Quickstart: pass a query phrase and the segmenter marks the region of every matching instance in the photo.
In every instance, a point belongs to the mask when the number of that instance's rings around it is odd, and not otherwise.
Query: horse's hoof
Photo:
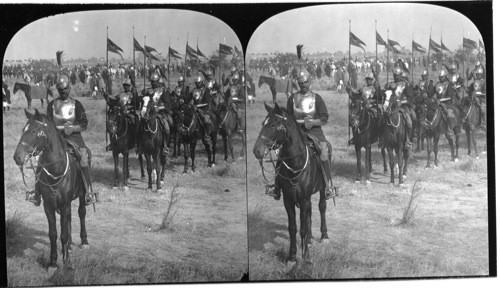
[[[402,178],[403,176],[403,179],[405,179],[407,178],[407,175],[403,174]]]
[[[146,177],[145,176],[141,176],[140,180],[141,178],[141,181],[145,181],[146,179]]]
[[[117,186],[113,186],[112,188],[113,190],[117,190],[119,188]]]
[[[48,274],[51,275],[57,271],[58,267],[57,265],[53,266],[49,266],[47,270]]]
[[[145,191],[148,193],[152,193],[153,192],[152,188],[149,188]]]
[[[164,181],[162,180],[160,181],[161,185],[164,185]]]
[[[83,249],[89,249],[90,247],[90,245],[88,244],[82,244],[81,247]]]
[[[320,243],[325,244],[326,244],[330,243],[330,239],[326,238],[324,238],[320,240]]]
[[[129,187],[128,186],[124,186],[124,191],[129,191]]]

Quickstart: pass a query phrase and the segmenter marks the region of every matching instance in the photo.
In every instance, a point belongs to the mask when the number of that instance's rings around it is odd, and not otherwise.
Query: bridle
[[[271,172],[265,170],[263,164],[263,159],[269,156],[271,162],[274,168],[274,172],[278,175],[287,180],[291,182],[295,180],[300,177],[305,170],[309,162],[309,150],[306,146],[306,160],[302,168],[298,169],[294,169],[289,166],[285,161],[302,155],[304,152],[299,153],[285,158],[279,156],[279,153],[276,154],[277,158],[276,162],[277,161],[284,165],[285,168],[293,174],[298,174],[294,177],[290,177],[283,175],[280,171],[281,165],[277,166],[274,161],[270,153],[272,151],[281,150],[284,141],[288,132],[286,127],[284,124],[288,117],[275,114],[280,120],[272,135],[270,137],[260,134],[259,137],[264,140],[264,144],[266,148],[264,152],[264,156],[259,162],[264,179],[269,182],[266,177],[264,172]],[[269,117],[263,122],[268,121]]]
[[[118,135],[118,131],[110,132],[116,140],[118,140],[125,136],[127,134],[128,130],[128,123],[127,119],[124,118],[125,126],[125,130],[123,134],[122,135]],[[116,112],[117,114],[125,116],[123,112],[120,107],[116,106],[113,107],[113,109],[118,112]],[[116,120],[111,120],[108,116],[108,124],[113,125],[116,127],[118,127],[118,121]]]
[[[351,103],[357,103],[358,106],[359,104],[359,113],[355,114],[350,114],[349,116],[353,118],[353,121],[356,121],[358,124],[355,131],[359,134],[365,133],[369,129],[371,122],[370,117],[371,119],[370,115],[367,114],[368,121],[367,122],[366,127],[360,130],[360,115],[364,110],[365,112],[365,108],[362,101],[358,100],[356,100]],[[353,111],[351,108],[350,111]]]
[[[34,157],[37,161],[37,165],[43,169],[37,174],[33,165],[30,165],[34,172],[35,178],[35,183],[38,182],[50,188],[54,193],[56,192],[53,187],[57,186],[61,182],[63,178],[67,173],[69,169],[69,156],[67,151],[65,152],[66,156],[64,159],[60,159],[53,162],[42,164],[38,160],[45,150],[48,137],[44,129],[48,125],[44,118],[43,121],[35,120],[31,120],[43,126],[37,133],[33,142],[31,145],[23,141],[20,142],[21,145],[25,147],[28,153],[25,158],[24,163],[19,166],[21,171],[22,176],[24,185],[28,187],[25,181],[25,175],[23,170],[23,166],[27,161],[26,159],[30,158],[32,162]],[[66,162],[65,169],[62,175],[56,176],[49,172],[45,166],[48,166],[61,161],[64,161],[65,158]],[[40,176],[43,171],[47,175],[54,180],[58,181],[54,184],[49,184],[42,181]],[[41,145],[36,145],[40,138],[43,142],[42,149],[36,148]]]

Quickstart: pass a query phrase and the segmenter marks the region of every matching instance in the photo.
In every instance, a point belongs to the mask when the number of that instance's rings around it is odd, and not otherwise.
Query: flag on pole
[[[189,57],[191,59],[196,59],[198,58],[198,54],[196,50],[195,50],[187,44],[186,45],[186,53],[187,57]]]
[[[387,46],[387,44],[383,39],[377,31],[376,34],[376,44],[378,45]]]
[[[439,44],[434,41],[430,38],[429,45],[429,50],[433,50],[435,52],[441,52],[441,48]]]
[[[390,39],[388,39],[388,43],[391,47],[395,48],[393,47],[398,46],[402,47],[398,42]]]
[[[352,45],[361,48],[365,53],[365,50],[363,46],[362,45],[366,46],[366,44],[360,39],[351,32],[350,33],[350,45]]]
[[[239,57],[243,57],[243,53],[241,51],[240,52],[236,46],[234,46],[234,50],[237,56]]]
[[[119,54],[123,61],[123,57],[119,51],[123,52],[123,50],[112,41],[108,38],[107,39],[107,51],[113,52],[114,53]]]
[[[396,54],[404,54],[402,55],[406,54],[401,50],[399,50],[395,47],[392,47],[392,50],[391,51]]]
[[[138,51],[143,52],[144,49],[143,49],[139,43],[135,38],[134,36],[134,51]]]
[[[475,41],[464,37],[463,40],[463,44],[464,48],[474,49],[478,49],[477,44]]]
[[[150,53],[154,51],[154,52],[158,53],[156,49],[152,47],[145,45],[144,48],[146,51]]]
[[[178,51],[174,50],[174,49],[169,47],[169,57],[172,57],[178,59],[182,59],[182,57]]]
[[[412,41],[412,46],[413,50],[418,52],[425,53],[427,52],[425,48],[416,42],[414,41]]]
[[[197,46],[197,53],[199,56],[208,60],[208,57],[200,51],[200,50]]]
[[[230,55],[233,53],[233,49],[231,47],[220,43],[219,50],[220,53]]]
[[[442,50],[449,51],[447,52],[452,53],[452,51],[444,45],[444,44],[441,40],[441,46]]]

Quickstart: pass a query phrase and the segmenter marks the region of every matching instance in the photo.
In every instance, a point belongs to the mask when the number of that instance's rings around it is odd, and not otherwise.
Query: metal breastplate
[[[75,100],[69,97],[68,101],[55,100],[53,103],[53,119],[56,126],[61,126],[67,123],[73,125],[76,121],[76,117]]]
[[[445,96],[446,91],[448,86],[448,82],[441,82],[437,84],[436,85],[436,93],[438,96],[438,98],[444,98]]]
[[[192,96],[194,104],[198,104],[202,103],[203,100],[204,88],[195,88],[192,92]]]
[[[304,95],[300,93],[298,93],[294,96],[293,101],[294,113],[296,120],[304,120],[304,118],[308,117],[312,117],[316,114],[315,95],[309,92],[308,94]]]
[[[424,91],[426,91],[426,87],[427,85],[426,81],[422,80],[420,81],[418,86],[419,90]]]
[[[159,89],[155,89],[153,94],[152,97],[153,103],[156,105],[154,106],[158,105],[159,102],[163,91],[162,90],[158,88]]]
[[[120,104],[125,105],[127,105],[131,103],[132,96],[131,92],[122,92],[118,97]]]
[[[372,100],[374,98],[375,94],[375,88],[372,86],[364,86],[362,89],[362,93],[364,98],[367,100]]]
[[[241,100],[238,97],[239,87],[238,85],[234,85],[230,87],[230,96],[232,99],[233,100]]]
[[[396,87],[395,92],[396,98],[398,101],[405,100],[407,99],[401,99],[403,98],[403,94],[404,90],[406,87],[406,83],[403,81],[401,81],[396,83]]]

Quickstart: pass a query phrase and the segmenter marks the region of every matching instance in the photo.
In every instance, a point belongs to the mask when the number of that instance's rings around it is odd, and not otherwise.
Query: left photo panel
[[[78,12],[54,15],[28,24],[12,38],[5,52],[2,65],[4,190],[6,231],[7,283],[9,287],[200,282],[239,282],[248,272],[245,122],[245,96],[242,46],[235,32],[221,20],[204,13],[172,9],[128,9]]]

